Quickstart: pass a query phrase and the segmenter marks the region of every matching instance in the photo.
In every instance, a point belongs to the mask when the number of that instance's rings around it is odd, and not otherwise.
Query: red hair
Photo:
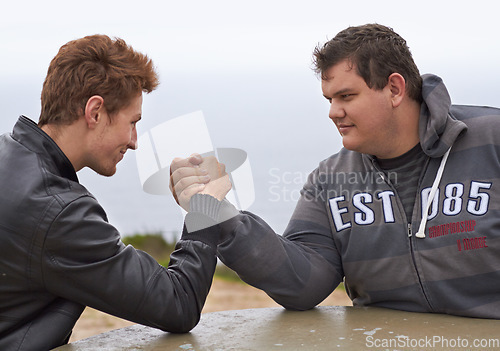
[[[113,40],[105,35],[94,35],[71,41],[61,47],[58,53],[51,62],[43,86],[41,97],[41,113],[39,121],[39,127],[47,124],[71,124],[79,118],[84,112],[86,104],[89,98],[95,95],[103,97],[105,109],[110,115],[127,106],[130,100],[142,92],[150,93],[160,84],[152,62],[147,56],[136,51],[126,44],[124,40],[117,38]]]

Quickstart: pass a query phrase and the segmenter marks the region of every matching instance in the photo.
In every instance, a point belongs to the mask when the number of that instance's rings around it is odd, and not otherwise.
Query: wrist
[[[216,198],[207,194],[195,194],[190,201],[190,205],[189,212],[186,216],[185,222],[187,230],[190,232],[204,229],[211,226],[221,223],[239,214],[239,212],[229,201],[225,200],[220,201]]]

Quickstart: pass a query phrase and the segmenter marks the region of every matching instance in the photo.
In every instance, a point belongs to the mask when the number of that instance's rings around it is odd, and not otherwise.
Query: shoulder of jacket
[[[370,156],[353,151],[342,148],[338,153],[334,154],[320,162],[320,163],[316,171],[320,173],[348,172],[352,172],[366,170],[366,162],[371,163]]]
[[[491,117],[492,121],[500,122],[500,108],[488,106],[461,105],[457,105],[453,104],[450,109],[450,114],[456,119],[461,120],[465,120],[473,118],[482,117]]]

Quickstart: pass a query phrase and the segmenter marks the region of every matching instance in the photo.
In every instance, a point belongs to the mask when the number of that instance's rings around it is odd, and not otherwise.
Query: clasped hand
[[[210,156],[203,158],[198,154],[194,154],[187,158],[175,158],[172,162],[170,168],[170,182],[169,186],[176,201],[184,210],[189,211],[189,203],[192,196],[198,193],[211,195],[221,201],[223,200],[232,187],[229,177],[225,170],[225,165],[218,162],[214,156]]]

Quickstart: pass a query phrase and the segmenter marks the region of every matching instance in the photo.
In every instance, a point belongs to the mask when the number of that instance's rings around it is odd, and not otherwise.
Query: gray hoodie
[[[260,218],[250,212],[242,212],[220,224],[223,239],[218,248],[218,256],[228,266],[234,270],[248,283],[267,292],[275,301],[287,308],[302,310],[314,307],[330,294],[343,280],[354,305],[384,307],[409,311],[432,312],[487,318],[500,318],[500,191],[500,110],[494,108],[451,105],[451,100],[441,78],[426,74],[423,78],[423,94],[419,130],[422,149],[428,157],[419,181],[412,218],[407,218],[402,203],[390,179],[385,177],[372,156],[345,149],[323,161],[309,176],[285,233],[279,236]]]

